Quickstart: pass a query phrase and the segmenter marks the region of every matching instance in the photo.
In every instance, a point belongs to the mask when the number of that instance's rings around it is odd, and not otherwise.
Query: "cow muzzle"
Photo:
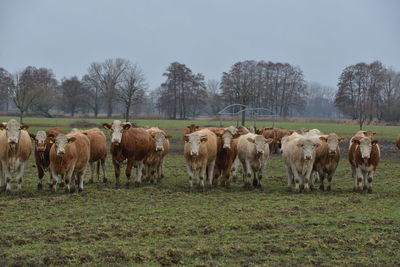
[[[156,151],[159,152],[163,151],[163,147],[156,147]]]
[[[303,158],[307,161],[309,161],[313,158],[311,157],[313,156],[307,155]]]
[[[65,152],[63,151],[58,151],[57,154],[57,156],[61,157],[64,156]]]
[[[197,152],[191,151],[190,154],[192,157],[196,157],[200,154]]]
[[[263,155],[264,153],[264,151],[262,150],[257,150],[257,155]]]
[[[231,148],[230,145],[224,144],[223,147],[223,149],[230,149]]]
[[[335,156],[336,155],[336,151],[332,150],[330,151],[329,152],[330,157],[331,156]]]

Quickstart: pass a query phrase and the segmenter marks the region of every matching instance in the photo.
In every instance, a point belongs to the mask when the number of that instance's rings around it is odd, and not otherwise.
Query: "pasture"
[[[105,184],[95,179],[95,184],[86,184],[83,192],[67,195],[61,188],[54,194],[47,188],[39,193],[36,189],[37,175],[32,154],[25,174],[22,193],[17,193],[14,178],[12,193],[8,195],[0,194],[0,265],[90,265],[132,266],[139,265],[188,265],[192,266],[261,265],[400,265],[400,153],[394,147],[394,139],[400,128],[372,126],[364,129],[376,131],[378,140],[382,141],[383,158],[375,176],[372,194],[352,192],[352,181],[349,164],[345,156],[341,160],[334,179],[333,191],[296,194],[287,191],[285,169],[279,155],[274,155],[267,164],[263,181],[263,189],[244,189],[240,180],[229,189],[219,187],[200,192],[189,193],[185,164],[182,154],[181,130],[192,122],[201,125],[220,125],[217,121],[151,121],[137,120],[139,126],[158,126],[173,136],[171,153],[166,158],[166,178],[156,185],[145,183],[140,187],[115,189],[115,181],[110,159],[107,159],[109,184]],[[300,128],[317,128],[326,132],[335,132],[342,136],[349,137],[359,128],[355,125],[324,123],[277,123],[276,127],[295,129]],[[33,132],[53,126],[68,130],[77,119],[56,119],[26,118],[24,122],[32,126],[29,131]],[[90,120],[90,122],[98,124],[111,121],[106,119]],[[49,182],[49,176],[47,172],[43,182]],[[258,127],[271,124],[258,122]],[[127,181],[122,174],[122,186]],[[0,117],[3,122],[10,118]]]

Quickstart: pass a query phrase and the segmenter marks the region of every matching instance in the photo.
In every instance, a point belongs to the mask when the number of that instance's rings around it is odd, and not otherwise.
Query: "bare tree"
[[[120,58],[115,59],[108,59],[101,63],[92,63],[88,70],[88,74],[89,79],[95,82],[99,86],[103,96],[104,96],[106,102],[107,116],[109,118],[111,118],[113,111],[113,103],[115,99],[117,91],[117,87],[120,81],[121,76],[124,72],[129,64],[127,60]]]
[[[84,75],[82,79],[83,90],[84,94],[84,101],[90,108],[93,112],[96,119],[97,118],[99,113],[100,108],[101,86],[98,80],[95,79],[89,75]]]
[[[136,64],[132,65],[133,64],[128,64],[125,70],[121,76],[121,80],[118,86],[117,99],[124,104],[125,108],[125,119],[128,123],[130,112],[131,106],[143,100],[144,94],[147,87],[145,80],[144,74],[143,74],[141,69]]]
[[[70,112],[72,118],[75,114],[79,109],[82,109],[84,100],[86,96],[84,88],[82,82],[75,76],[68,79],[64,78],[62,81],[60,88],[60,105],[64,112]]]
[[[13,78],[11,74],[6,70],[5,69],[0,67],[0,105],[5,104],[5,110],[8,111],[9,97],[9,90],[12,88],[13,84]]]
[[[11,88],[10,93],[13,101],[20,112],[20,121],[22,122],[24,114],[28,112],[30,109],[44,113],[47,116],[51,116],[49,112],[55,103],[54,98],[55,92],[55,88],[57,85],[57,81],[55,80],[53,72],[49,69],[43,68],[38,69],[34,67],[29,66],[20,72],[17,72],[14,76],[14,84]]]

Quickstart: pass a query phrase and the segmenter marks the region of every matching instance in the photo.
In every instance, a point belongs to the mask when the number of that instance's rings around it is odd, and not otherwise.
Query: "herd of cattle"
[[[242,166],[244,187],[260,187],[264,169],[271,153],[282,153],[282,158],[286,168],[289,189],[295,192],[307,192],[314,188],[314,182],[319,181],[321,190],[331,190],[333,177],[340,159],[339,143],[345,140],[334,133],[325,134],[316,129],[298,131],[273,128],[262,128],[258,130],[252,130],[245,127],[202,127],[191,125],[183,130],[184,152],[191,191],[195,181],[202,191],[205,187],[205,180],[212,186],[218,185],[229,186],[232,180],[236,182],[239,167]],[[34,151],[38,176],[38,190],[43,188],[42,180],[46,170],[50,172],[51,188],[54,192],[58,186],[65,186],[66,192],[83,191],[85,169],[90,165],[91,175],[89,182],[93,182],[96,173],[99,180],[101,167],[103,175],[103,181],[107,183],[106,166],[107,146],[105,134],[98,128],[83,130],[74,129],[68,134],[57,128],[53,128],[33,134],[27,131],[29,127],[12,119],[6,123],[0,123],[0,189],[11,191],[11,171],[16,170],[17,189],[21,189],[23,174],[32,150],[32,139],[35,143]],[[152,182],[159,182],[164,176],[164,159],[168,152],[170,136],[158,128],[143,128],[116,120],[110,124],[104,123],[103,127],[110,132],[111,145],[110,149],[117,187],[120,187],[120,178],[121,166],[126,164],[127,187],[129,187],[132,168],[136,170],[135,184],[140,185],[143,179]],[[348,154],[354,183],[353,190],[371,192],[373,176],[380,159],[380,151],[378,143],[372,131],[359,131],[350,139]],[[400,138],[397,145],[400,147]],[[328,184],[324,185],[325,178]]]

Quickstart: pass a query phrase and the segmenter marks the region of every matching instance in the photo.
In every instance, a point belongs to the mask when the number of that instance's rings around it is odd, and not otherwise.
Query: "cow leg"
[[[357,174],[355,166],[351,165],[352,172],[353,184],[353,191],[357,191]]]
[[[251,187],[251,183],[250,181],[253,176],[252,169],[248,160],[247,159],[243,165],[244,172],[245,186],[246,187],[250,188]]]
[[[367,187],[368,193],[372,193],[372,186],[374,171],[371,171],[367,173]]]
[[[199,182],[200,188],[204,193],[205,189],[205,179],[207,179],[207,167],[206,163],[203,163],[199,169]]]
[[[100,160],[98,160],[96,166],[97,181],[101,180],[100,179],[100,164],[101,166]]]
[[[2,168],[2,164],[0,162],[0,191],[1,191],[5,190],[4,181],[4,177]]]
[[[162,158],[159,165],[158,169],[159,173],[159,176],[160,180],[164,178],[164,158]]]
[[[60,175],[58,175],[51,169],[50,168],[51,178],[51,190],[54,192],[56,192],[57,187],[57,183],[59,176]]]
[[[38,177],[38,181],[37,188],[38,190],[42,190],[43,186],[43,182],[44,172],[43,168],[41,166],[37,165]]]
[[[6,162],[2,161],[3,174],[4,174],[6,189],[5,187],[6,192],[10,192],[11,190],[11,174]]]
[[[291,172],[293,173],[294,183],[294,192],[300,192],[300,185],[302,181],[302,177],[301,179],[300,177],[297,170],[296,166],[293,163],[291,166]]]
[[[120,167],[119,163],[118,163],[113,159],[112,161],[113,163],[115,175],[116,181],[116,188],[119,188],[120,186]]]
[[[332,173],[330,174],[328,174],[327,179],[328,182],[327,191],[331,191],[332,190],[331,185],[332,187],[333,176],[334,174]]]
[[[362,171],[361,168],[356,168],[356,179],[357,187],[356,187],[358,191],[362,191],[363,190],[364,176]]]
[[[287,187],[288,191],[292,191],[292,187],[294,182],[293,175],[293,173],[290,167],[286,167],[286,172],[288,180],[288,184]]]
[[[125,173],[127,180],[126,184],[126,188],[129,188],[130,186],[130,182],[131,174],[134,162],[134,161],[130,159],[131,160],[128,160],[126,168]],[[139,175],[138,170],[140,168],[136,168],[136,178]],[[141,173],[140,173],[141,176],[143,174]],[[140,171],[142,172],[142,170]],[[136,185],[136,182],[135,183]]]
[[[106,164],[105,159],[101,159],[100,161],[101,169],[102,167],[103,177],[103,182],[105,183],[109,182],[108,181],[106,174]]]
[[[135,183],[136,186],[140,186],[142,181],[141,179],[142,177],[143,166],[144,168],[143,159],[142,161],[138,161],[137,164],[136,180]],[[128,170],[128,167],[127,168]]]
[[[236,157],[233,162],[231,170],[231,174],[233,182],[236,183],[237,181],[238,170],[240,163],[239,159],[237,158],[239,157]]]
[[[210,162],[207,167],[207,175],[209,182],[210,187],[212,187],[213,183],[213,177],[215,165],[215,160],[211,162]]]
[[[17,167],[18,173],[16,177],[17,184],[17,188],[19,192],[22,188],[22,178],[25,170],[26,164],[25,162],[19,162],[18,160],[17,165]]]
[[[91,176],[89,180],[90,185],[91,184],[94,183],[94,177],[95,171],[96,165],[95,167],[96,162],[89,162],[90,168]]]
[[[368,181],[367,181],[369,177],[369,172],[367,171],[363,171],[363,178],[364,176],[363,185],[363,190],[367,190],[368,188]]]
[[[193,188],[193,186],[194,172],[192,168],[188,163],[187,165],[187,173],[189,177],[189,191],[192,192]]]
[[[322,192],[323,190],[324,192],[325,188],[324,184],[325,174],[321,174],[320,176],[319,174],[320,182],[320,187],[319,187]]]
[[[78,190],[78,192],[82,192],[83,191],[84,181],[84,173],[82,171],[78,171],[80,172],[77,172],[77,176],[76,176],[78,180],[79,185]]]
[[[221,175],[221,171],[219,167],[215,167],[217,168],[214,168],[214,175],[213,175],[214,177],[213,178],[212,185],[217,186],[218,184],[218,179],[219,179]],[[221,185],[223,185],[223,181],[221,181]]]

